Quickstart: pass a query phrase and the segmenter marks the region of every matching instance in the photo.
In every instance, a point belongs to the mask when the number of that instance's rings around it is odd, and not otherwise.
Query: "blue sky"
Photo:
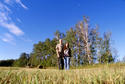
[[[69,28],[74,26],[78,21],[82,20],[83,15],[84,16],[89,16],[91,23],[91,25],[95,25],[98,24],[100,33],[103,34],[104,32],[111,31],[112,33],[113,47],[116,48],[121,59],[125,55],[124,51],[125,43],[125,37],[124,39],[125,33],[124,34],[125,28],[125,0],[0,0],[0,60],[3,59],[15,59],[19,57],[22,52],[26,52],[29,53],[31,52],[33,48],[33,44],[38,42],[39,41],[43,41],[47,38],[51,38],[51,40],[54,36],[54,32],[57,30],[61,30],[59,31],[64,32],[68,30]]]

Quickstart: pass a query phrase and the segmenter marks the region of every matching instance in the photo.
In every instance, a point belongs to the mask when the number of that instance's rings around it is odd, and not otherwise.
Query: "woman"
[[[71,49],[69,47],[69,43],[66,43],[66,44],[64,48],[64,60],[65,70],[69,70],[70,66],[70,62],[71,54]]]

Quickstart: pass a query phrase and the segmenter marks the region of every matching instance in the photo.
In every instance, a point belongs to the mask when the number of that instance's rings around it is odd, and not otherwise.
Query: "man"
[[[61,38],[59,41],[59,44],[56,45],[56,51],[58,59],[59,70],[60,69],[62,69],[63,71],[64,67],[64,59],[63,61],[64,55],[64,51],[63,47],[64,49],[63,43]]]

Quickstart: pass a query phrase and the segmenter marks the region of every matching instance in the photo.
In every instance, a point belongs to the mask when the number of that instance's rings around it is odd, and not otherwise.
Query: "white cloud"
[[[2,35],[2,38],[0,38],[2,41],[7,42],[13,44],[12,40],[13,42],[14,40],[14,39],[12,35],[11,34],[15,35],[16,36],[22,36],[20,37],[24,36],[24,33],[19,26],[17,26],[15,22],[12,20],[11,15],[13,13],[11,9],[9,8],[11,8],[13,4],[18,4],[25,9],[28,9],[22,2],[21,0],[3,0],[4,2],[4,3],[0,1],[0,26],[2,26],[2,27],[7,29],[9,32],[10,33],[6,33],[3,37]],[[18,23],[19,21],[21,24],[21,20],[17,17],[14,18],[18,18],[16,19]],[[30,39],[21,39],[23,40],[30,41]]]
[[[0,9],[1,11],[5,11],[10,12],[11,11],[7,6],[0,2]]]
[[[20,4],[24,9],[28,9],[22,2],[21,0],[16,0],[16,3]]]
[[[14,43],[14,38],[11,34],[7,33],[6,32],[2,38],[2,41],[8,43],[13,44],[11,45],[16,45],[15,41]]]
[[[24,35],[24,32],[14,23],[9,15],[11,12],[11,10],[5,5],[1,3],[0,4],[0,26],[1,26],[8,29],[9,31],[10,32],[15,35],[17,36]]]
[[[21,0],[4,0],[5,3],[11,5],[15,3],[19,4],[19,5],[25,9],[28,9],[28,7],[27,7],[23,4]]]
[[[13,41],[14,39],[12,35],[8,33],[5,33],[3,39],[2,37],[2,41],[7,42],[9,43]]]
[[[17,20],[19,23],[23,23],[22,22],[18,17]]]
[[[7,13],[1,12],[0,13],[0,22],[8,21],[9,18],[8,15],[5,14]]]
[[[24,33],[21,29],[20,30],[18,26],[17,26],[13,23],[1,23],[2,26],[7,28],[10,32],[17,36],[24,35]]]

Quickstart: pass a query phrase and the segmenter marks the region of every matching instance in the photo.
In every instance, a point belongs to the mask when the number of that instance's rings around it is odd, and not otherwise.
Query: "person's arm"
[[[56,47],[56,51],[58,59],[59,57],[59,49],[57,45]]]

